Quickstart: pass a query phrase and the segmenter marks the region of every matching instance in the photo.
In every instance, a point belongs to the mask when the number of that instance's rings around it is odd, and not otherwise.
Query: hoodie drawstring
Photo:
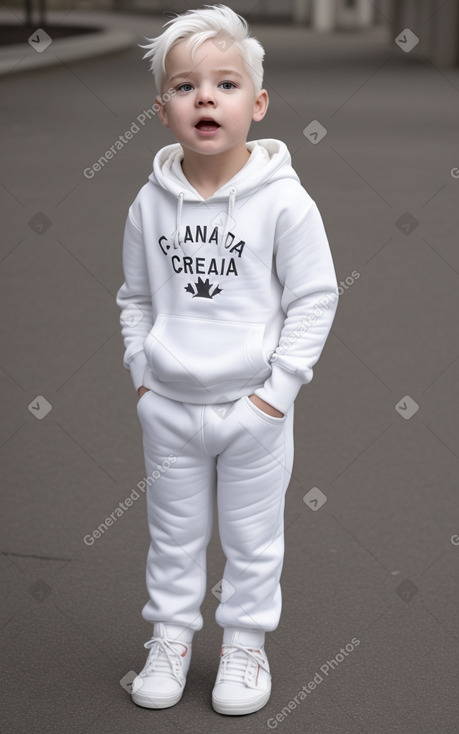
[[[176,227],[173,237],[174,235],[173,243],[174,249],[180,249],[180,231],[182,211],[183,208],[184,192],[180,192],[178,195],[178,200],[176,216]]]
[[[222,234],[219,238],[219,251],[223,255],[225,242],[231,227],[233,226],[234,220],[234,213],[236,197],[236,189],[232,186],[229,191],[228,200],[227,212]],[[177,197],[178,201],[176,215],[176,228],[173,235],[173,245],[174,249],[181,249],[180,238],[180,231],[182,214],[184,197],[184,192],[180,192]]]
[[[234,221],[233,217],[235,204],[236,194],[236,189],[232,186],[229,191],[228,204],[227,214],[222,236],[220,243],[220,250],[224,247],[229,231]]]

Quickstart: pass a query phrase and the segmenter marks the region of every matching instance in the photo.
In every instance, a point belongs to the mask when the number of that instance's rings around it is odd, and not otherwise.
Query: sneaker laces
[[[251,678],[257,670],[259,666],[269,674],[270,673],[264,653],[260,650],[252,649],[235,643],[229,644],[229,643],[222,646],[221,658],[218,678],[218,682],[227,682],[241,684],[245,684],[247,679]]]
[[[144,644],[145,648],[150,649],[150,653],[148,659],[144,668],[140,675],[146,677],[154,673],[171,676],[181,684],[183,679],[182,664],[182,660],[188,649],[188,646],[178,640],[174,640],[162,637],[154,637]],[[185,653],[177,651],[177,645],[185,649]]]

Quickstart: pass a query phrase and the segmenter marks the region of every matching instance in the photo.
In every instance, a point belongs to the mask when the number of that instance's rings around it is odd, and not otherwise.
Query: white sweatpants
[[[216,611],[216,621],[221,627],[256,628],[271,632],[278,626],[281,610],[281,594],[280,581],[284,552],[283,522],[285,493],[290,479],[293,461],[293,408],[282,418],[271,417],[260,410],[245,396],[233,402],[210,405],[201,405],[174,401],[150,390],[139,399],[137,409],[143,432],[143,443],[147,476],[153,478],[147,489],[147,509],[151,543],[148,551],[146,577],[149,600],[142,610],[143,619],[152,623],[161,622],[186,626],[195,631],[202,629],[203,623],[200,607],[206,592],[206,551],[212,532],[214,495],[217,499],[220,537],[226,560],[223,576],[221,599]]]

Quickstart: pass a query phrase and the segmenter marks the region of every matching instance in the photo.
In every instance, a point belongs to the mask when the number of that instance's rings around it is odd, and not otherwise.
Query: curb
[[[38,52],[28,42],[4,47],[0,49],[0,76],[27,71],[61,64],[67,62],[91,58],[134,47],[137,40],[136,33],[107,25],[104,28],[104,21],[99,16],[98,20],[85,18],[76,20],[72,18],[72,25],[78,25],[93,26],[101,31],[82,35],[71,36],[52,41],[44,51]],[[37,32],[39,36],[45,33],[37,24]]]

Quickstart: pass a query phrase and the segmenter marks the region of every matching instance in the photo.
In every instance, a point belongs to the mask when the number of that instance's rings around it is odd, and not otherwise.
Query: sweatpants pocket
[[[286,413],[281,417],[272,416],[266,413],[253,403],[248,396],[243,396],[240,400],[245,409],[249,410],[253,415],[266,424],[274,427],[282,425],[285,421],[287,417]]]
[[[139,408],[139,406],[145,402],[146,402],[147,397],[151,395],[152,390],[150,389],[148,389],[145,393],[144,392],[140,398],[138,398],[136,407]]]

